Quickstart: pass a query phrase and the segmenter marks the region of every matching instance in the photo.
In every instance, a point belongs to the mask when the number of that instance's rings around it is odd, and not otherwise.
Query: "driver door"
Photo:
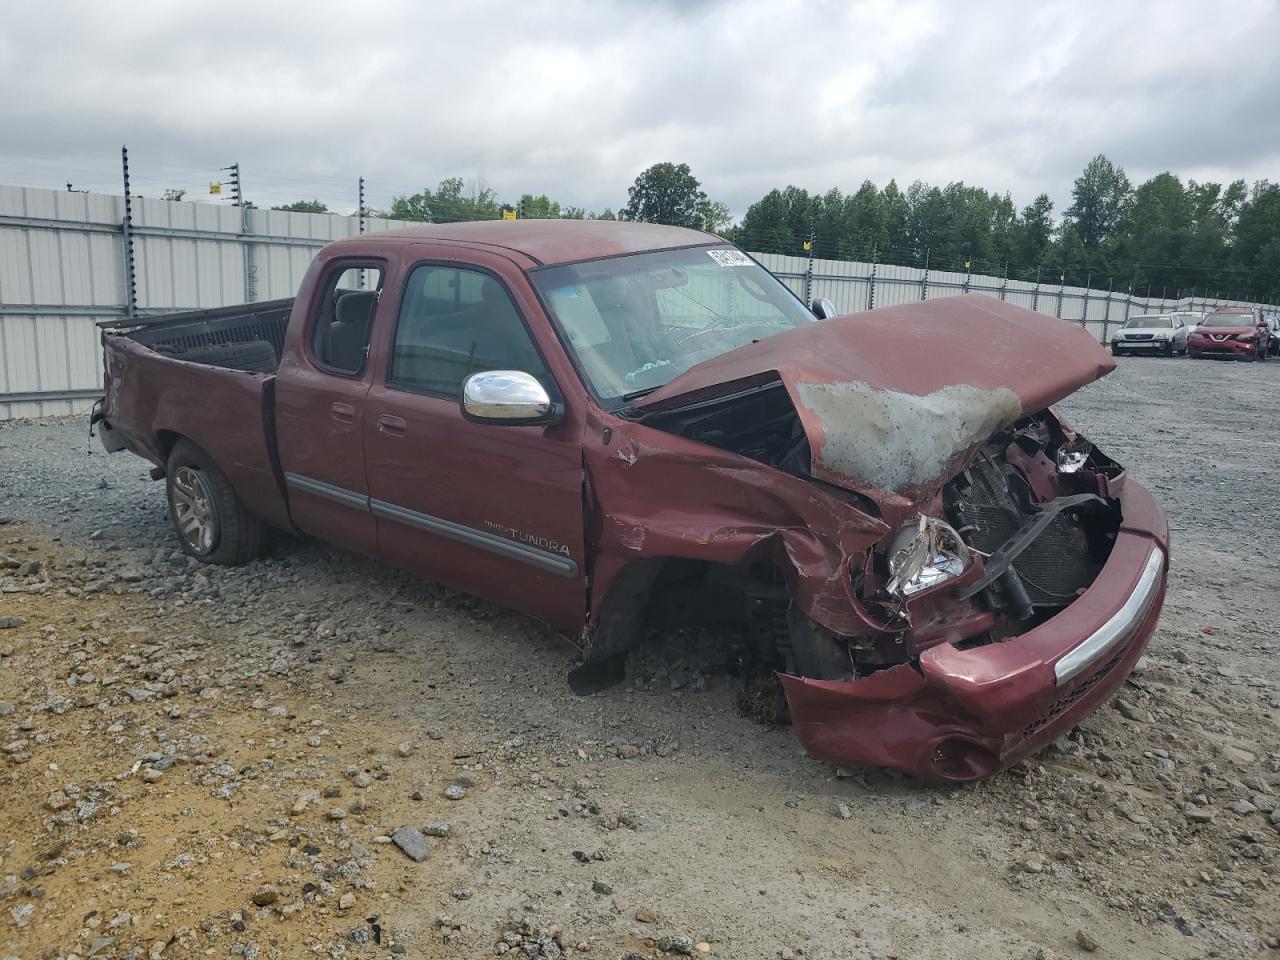
[[[430,247],[430,256],[407,269],[394,326],[365,403],[364,446],[380,555],[420,575],[521,610],[563,629],[580,629],[586,613],[581,426],[572,416],[550,426],[492,425],[465,420],[460,407],[461,383],[469,374],[495,369],[522,370],[535,376],[554,399],[564,400],[527,326],[526,316],[540,308],[522,273],[500,257],[467,250]]]

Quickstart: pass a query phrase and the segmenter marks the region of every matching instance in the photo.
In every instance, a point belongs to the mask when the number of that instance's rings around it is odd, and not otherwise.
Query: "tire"
[[[1114,357],[1119,357],[1124,355],[1123,351],[1112,345],[1111,352]]]
[[[827,629],[816,624],[792,605],[787,611],[787,620],[790,649],[787,653],[786,668],[798,676],[830,680],[855,680],[857,675],[847,643]]]
[[[278,366],[278,359],[273,345],[264,339],[251,341],[206,345],[189,348],[177,354],[177,358],[190,362],[249,372],[274,373]]]
[[[1168,342],[1163,349],[1163,355],[1168,358],[1174,356],[1174,346],[1172,342]]]
[[[189,441],[181,440],[173,447],[166,464],[166,495],[170,520],[184,552],[204,563],[223,565],[242,565],[261,555],[265,527],[260,520],[248,513],[226,477],[205,451]]]

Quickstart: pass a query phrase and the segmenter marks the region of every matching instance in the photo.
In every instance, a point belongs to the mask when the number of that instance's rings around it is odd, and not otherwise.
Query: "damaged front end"
[[[590,635],[609,652],[609,585],[646,565],[627,560],[686,557],[778,574],[788,606],[777,658],[793,726],[808,751],[831,762],[891,766],[927,779],[969,780],[1000,770],[1066,731],[1118,686],[1147,643],[1163,601],[1169,530],[1151,496],[1060,417],[1050,405],[1113,368],[1098,344],[1068,325],[983,298],[968,297],[841,318],[772,338],[694,369],[622,415],[612,449],[586,451],[599,551],[592,588],[597,630]],[[907,327],[929,338],[950,363],[914,363],[893,348]],[[970,338],[986,327],[995,346],[975,355]],[[1059,357],[1050,370],[1039,357]]]

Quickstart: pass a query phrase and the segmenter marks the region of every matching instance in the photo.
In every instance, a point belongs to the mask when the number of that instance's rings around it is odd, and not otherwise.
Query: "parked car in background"
[[[1268,356],[1280,356],[1280,316],[1273,312],[1265,312],[1263,315],[1264,321],[1267,325],[1269,337],[1268,352]]]
[[[1188,331],[1180,315],[1168,314],[1132,316],[1111,338],[1111,352],[1117,356],[1128,354],[1159,354],[1167,357],[1187,352]]]
[[[1201,311],[1173,311],[1170,315],[1181,319],[1189,337],[1195,330],[1207,314]]]
[[[1122,684],[1154,631],[1165,593],[1169,533],[1165,513],[1139,482],[1068,423],[1053,405],[1115,368],[1103,347],[1078,326],[977,294],[821,319],[748,255],[709,233],[645,223],[525,219],[435,225],[361,235],[326,245],[308,268],[296,299],[118,322],[104,332],[105,396],[94,416],[106,449],[137,452],[167,484],[170,517],[183,550],[203,563],[240,564],[257,557],[266,525],[309,534],[525,612],[563,631],[582,661],[568,675],[573,690],[589,694],[624,679],[626,657],[644,635],[646,618],[695,608],[750,637],[757,671],[779,674],[798,739],[828,762],[889,765],[929,779],[973,780],[1009,766],[1070,731]]]
[[[1246,361],[1265,360],[1270,346],[1270,332],[1259,309],[1246,307],[1221,307],[1208,314],[1188,340],[1188,353],[1193,358],[1229,359]]]

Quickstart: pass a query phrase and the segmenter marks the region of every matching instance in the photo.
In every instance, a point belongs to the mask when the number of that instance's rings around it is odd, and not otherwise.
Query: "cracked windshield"
[[[586,262],[536,271],[533,278],[584,374],[599,397],[605,400],[631,399],[659,387],[700,362],[814,320],[813,316],[782,284],[742,252],[728,247],[675,250]]]

